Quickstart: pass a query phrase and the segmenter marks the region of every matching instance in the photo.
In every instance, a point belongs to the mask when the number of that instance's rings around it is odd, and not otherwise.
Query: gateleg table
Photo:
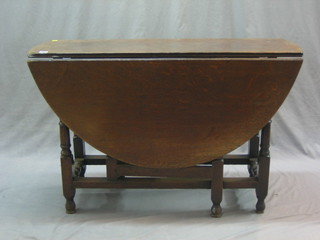
[[[61,162],[62,178],[67,213],[73,213],[77,210],[74,200],[76,188],[198,188],[211,189],[212,208],[210,213],[214,217],[220,217],[222,213],[221,205],[223,188],[255,188],[257,197],[256,211],[261,214],[265,208],[265,198],[268,192],[270,131],[270,120],[286,98],[298,74],[302,61],[302,50],[296,45],[286,40],[279,39],[132,39],[130,40],[54,40],[36,46],[29,51],[29,68],[42,94],[50,106],[60,119]],[[248,165],[248,177],[224,177],[223,167],[228,164]],[[106,165],[106,176],[98,178],[85,176],[87,165]],[[87,155],[85,151],[85,141],[106,155]],[[229,153],[247,141],[249,146],[248,153],[243,155]],[[70,128],[74,134],[72,151],[71,150]]]

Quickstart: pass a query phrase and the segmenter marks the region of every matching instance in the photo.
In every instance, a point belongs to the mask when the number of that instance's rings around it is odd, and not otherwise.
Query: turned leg
[[[72,154],[70,148],[70,135],[68,127],[61,122],[60,123],[60,133],[61,159],[60,157],[61,163],[62,182],[63,184],[63,193],[66,200],[65,209],[66,207],[66,213],[75,213],[76,206],[74,200],[75,193],[75,189],[73,186],[73,176],[72,169],[73,159]]]
[[[223,164],[224,164],[222,159],[217,159],[212,161],[212,174],[211,193],[211,199],[213,204],[211,210],[211,216],[214,217],[218,218],[222,216],[222,209],[220,205],[222,201],[223,187]]]
[[[86,169],[86,165],[84,163],[85,148],[85,144],[83,140],[79,137],[76,135],[75,134],[73,138],[74,154],[74,168],[73,170],[74,176],[80,177],[84,177]]]
[[[269,150],[270,144],[270,135],[271,121],[262,129],[261,134],[261,144],[260,151],[258,159],[259,168],[258,173],[258,183],[256,189],[256,193],[258,201],[257,200],[256,208],[256,212],[259,213],[263,213],[265,208],[265,199],[267,195],[268,191],[269,174],[270,164],[270,154]]]

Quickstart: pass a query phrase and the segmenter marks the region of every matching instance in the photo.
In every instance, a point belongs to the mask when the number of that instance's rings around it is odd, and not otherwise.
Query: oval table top
[[[104,54],[104,58],[94,59],[83,57],[98,42],[91,42],[93,46],[81,48],[84,42],[75,42],[74,50],[68,42],[63,42],[59,54],[69,54],[73,58],[30,60],[28,64],[39,89],[53,110],[64,123],[79,136],[95,148],[119,160],[142,167],[166,168],[186,167],[210,161],[219,158],[238,147],[258,132],[274,115],[288,94],[296,78],[302,62],[300,49],[283,41],[284,47],[269,53],[269,58],[263,56],[268,51],[249,51],[249,42],[241,40],[240,42],[225,42],[224,49],[217,51],[211,46],[210,55],[201,55],[207,47],[200,47],[190,55],[185,55],[191,51],[182,51],[179,46],[170,51],[162,51],[181,43],[158,40],[149,46],[134,41],[130,44],[141,46],[125,56],[128,52],[119,50],[122,42],[111,42],[115,45],[114,50],[91,52],[87,55]],[[37,57],[36,51],[47,51],[47,57],[57,54],[55,47],[44,48],[45,44],[30,51],[31,56]],[[251,56],[243,58],[243,42],[247,43],[246,54]],[[158,52],[165,52],[167,56],[157,55],[156,46],[162,43]],[[227,55],[228,44],[230,44],[229,58],[218,56]],[[256,50],[261,43],[260,39],[256,44]],[[279,54],[280,58],[274,58],[274,54]],[[274,47],[280,40],[275,40]],[[218,41],[216,47],[223,43]],[[205,43],[210,46],[211,40]],[[188,50],[188,44],[183,46]],[[240,46],[235,49],[231,46]],[[285,46],[291,46],[288,50]],[[124,54],[121,58],[119,54]]]
[[[187,58],[239,57],[302,57],[302,49],[297,45],[289,41],[282,39],[129,39],[118,39],[116,40],[54,40],[40,44],[32,48],[27,55],[31,58],[87,58],[161,58],[176,58],[180,57]]]

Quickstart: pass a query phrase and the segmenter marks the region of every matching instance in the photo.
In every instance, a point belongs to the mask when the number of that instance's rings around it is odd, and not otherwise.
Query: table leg
[[[222,159],[217,159],[212,161],[212,174],[211,193],[211,199],[213,204],[211,210],[211,216],[214,217],[218,218],[222,216],[222,209],[220,205],[222,200],[223,188],[223,166],[224,164]]]
[[[62,180],[63,186],[63,193],[66,200],[65,209],[66,207],[66,213],[75,213],[76,206],[74,200],[75,193],[75,189],[73,186],[73,172],[72,174],[73,157],[70,148],[71,144],[70,143],[70,134],[69,129],[64,123],[60,122],[60,135],[61,157],[60,156],[61,163]]]
[[[260,151],[258,159],[259,168],[258,173],[258,183],[256,189],[256,193],[258,201],[257,200],[256,208],[256,212],[259,213],[263,213],[265,208],[265,203],[264,201],[267,195],[268,191],[269,174],[270,164],[270,154],[269,150],[270,144],[270,137],[271,121],[262,129],[261,134],[261,142]]]

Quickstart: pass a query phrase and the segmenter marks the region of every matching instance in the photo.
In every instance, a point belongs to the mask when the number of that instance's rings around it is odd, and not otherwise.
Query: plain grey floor
[[[316,160],[300,156],[289,161],[274,150],[276,156],[272,159],[269,194],[266,200],[267,206],[265,214],[255,214],[254,209],[256,201],[254,190],[250,189],[224,190],[222,206],[224,211],[223,217],[219,219],[210,218],[210,190],[174,190],[138,189],[134,190],[118,189],[77,189],[76,200],[78,212],[72,215],[64,214],[64,199],[62,195],[58,152],[56,159],[50,156],[45,159],[40,155],[36,158],[16,158],[10,159],[10,165],[0,161],[0,168],[2,172],[0,176],[1,187],[0,194],[0,239],[7,239],[138,239],[315,239],[319,239],[320,219],[320,197],[319,184],[320,166]],[[225,170],[225,176],[246,176],[245,166],[239,167],[228,166]],[[101,176],[105,175],[103,166],[90,166],[87,171],[87,176]]]

